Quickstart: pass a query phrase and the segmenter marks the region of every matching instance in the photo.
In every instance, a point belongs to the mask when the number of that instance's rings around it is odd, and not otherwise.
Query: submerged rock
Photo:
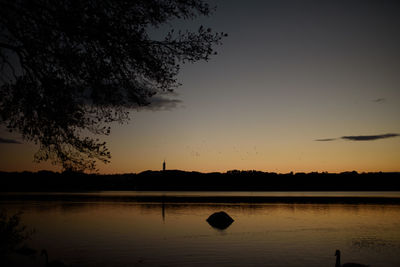
[[[207,222],[213,227],[218,229],[223,230],[229,227],[234,221],[228,214],[222,211],[221,212],[217,212],[213,214],[208,217]]]

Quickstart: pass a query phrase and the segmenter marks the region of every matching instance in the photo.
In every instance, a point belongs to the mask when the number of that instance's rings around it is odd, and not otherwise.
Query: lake
[[[1,194],[0,209],[6,210],[9,214],[22,211],[22,223],[35,230],[29,245],[38,250],[47,249],[50,260],[59,260],[71,266],[263,266],[335,266],[335,249],[341,249],[342,262],[356,262],[376,266],[400,266],[400,192],[96,192],[92,193],[49,193]],[[223,210],[235,220],[229,227],[222,230],[213,227],[205,220],[212,214]],[[29,258],[33,266],[44,266],[44,257]],[[388,198],[395,201],[380,201]]]

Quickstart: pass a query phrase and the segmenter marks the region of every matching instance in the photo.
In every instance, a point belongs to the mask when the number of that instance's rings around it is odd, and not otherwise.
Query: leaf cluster
[[[21,218],[20,220],[21,213],[17,213],[10,216],[8,216],[4,210],[0,210],[0,254],[4,254],[9,252],[14,251],[25,241],[30,238],[33,233],[33,230],[27,230],[27,227],[25,225],[21,225]]]

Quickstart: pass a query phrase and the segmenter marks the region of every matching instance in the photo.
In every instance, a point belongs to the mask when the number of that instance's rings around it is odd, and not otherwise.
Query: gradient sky
[[[400,42],[400,1],[285,1],[234,1],[209,1],[217,6],[217,10],[211,17],[180,23],[178,27],[187,28],[201,25],[230,34],[217,49],[218,54],[209,61],[183,65],[178,81],[183,84],[168,98],[176,100],[165,103],[158,100],[160,107],[132,112],[129,125],[113,125],[111,136],[105,138],[112,153],[112,163],[98,166],[101,173],[120,173],[162,169],[162,160],[166,160],[168,169],[192,170],[206,172],[238,169],[280,172],[343,171],[400,171]],[[0,170],[11,171],[50,169],[61,170],[47,163],[41,164],[32,163],[35,145],[24,143],[19,136],[9,135],[2,130],[0,144]],[[19,141],[23,144],[10,143],[3,138]]]

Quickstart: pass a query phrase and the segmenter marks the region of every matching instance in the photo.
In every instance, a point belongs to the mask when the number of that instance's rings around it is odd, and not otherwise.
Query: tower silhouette
[[[163,171],[167,170],[166,169],[166,163],[164,159],[163,166]]]

